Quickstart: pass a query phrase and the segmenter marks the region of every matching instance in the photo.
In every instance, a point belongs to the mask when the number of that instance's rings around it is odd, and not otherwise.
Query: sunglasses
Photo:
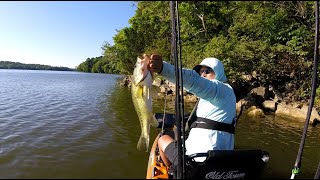
[[[211,69],[203,69],[205,70],[200,70],[199,74],[200,72],[200,76],[204,71],[206,75],[207,74],[208,74],[214,71]]]

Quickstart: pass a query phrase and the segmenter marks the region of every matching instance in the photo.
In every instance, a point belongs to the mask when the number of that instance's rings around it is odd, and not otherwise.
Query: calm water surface
[[[128,88],[119,86],[116,82],[123,77],[117,75],[52,71],[14,70],[0,70],[0,178],[145,178],[149,152],[138,151],[136,147],[140,134],[140,125],[131,100],[131,94]],[[263,178],[284,178],[289,179],[297,154],[304,124],[292,120],[276,119],[269,117],[262,119],[251,119],[244,116],[239,119],[236,131],[236,149],[262,149],[267,151],[271,154],[271,158],[265,170]],[[313,178],[320,159],[320,144],[319,140],[320,134],[319,126],[315,127],[309,126],[300,172],[296,179],[303,178]],[[154,101],[154,112],[163,112],[164,100]],[[159,130],[151,128],[150,147]],[[185,104],[186,112],[192,109],[193,104]],[[168,112],[173,112],[173,107],[169,107]]]

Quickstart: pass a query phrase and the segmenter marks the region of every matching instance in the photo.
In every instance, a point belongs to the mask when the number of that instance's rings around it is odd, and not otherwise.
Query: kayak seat
[[[258,179],[261,177],[264,168],[269,159],[269,153],[265,151],[260,150],[212,150],[205,153],[197,153],[187,156],[186,161],[186,179]],[[196,162],[194,159],[198,157],[204,157],[207,159],[203,162]]]

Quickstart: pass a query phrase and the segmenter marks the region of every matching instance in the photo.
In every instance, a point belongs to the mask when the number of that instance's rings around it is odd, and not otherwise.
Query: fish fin
[[[142,90],[143,88],[142,96],[147,96],[149,99],[150,95],[149,97],[150,93],[149,88],[147,86],[143,86]]]
[[[143,88],[139,87],[138,87],[136,91],[136,95],[139,99],[140,98],[143,96]]]
[[[147,138],[141,135],[138,142],[137,147],[138,150],[146,149],[146,152],[148,152],[149,141],[149,137]]]
[[[159,123],[157,119],[156,119],[154,114],[152,114],[148,117],[150,118],[148,119],[150,124],[154,127],[158,127]]]

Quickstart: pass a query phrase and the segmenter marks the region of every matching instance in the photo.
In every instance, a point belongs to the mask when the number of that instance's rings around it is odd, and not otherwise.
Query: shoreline
[[[259,86],[251,89],[248,93],[240,91],[241,87],[234,86],[234,83],[229,83],[234,89],[237,99],[236,107],[237,113],[237,118],[242,113],[250,117],[262,118],[267,115],[271,115],[275,118],[279,117],[289,119],[293,121],[305,122],[308,110],[308,104],[303,102],[287,102],[271,89],[268,87]],[[168,85],[167,97],[169,101],[175,101],[175,84],[166,81],[159,78],[155,78],[152,84],[160,88],[160,92],[159,92],[157,97],[154,97],[154,99],[165,99],[165,85]],[[310,117],[309,124],[316,125],[320,121],[320,117],[319,112],[316,107],[313,107]],[[197,97],[187,91],[183,90],[184,98],[184,103],[196,103]],[[125,75],[125,77],[118,82],[119,85],[124,86],[131,88],[131,75]]]

